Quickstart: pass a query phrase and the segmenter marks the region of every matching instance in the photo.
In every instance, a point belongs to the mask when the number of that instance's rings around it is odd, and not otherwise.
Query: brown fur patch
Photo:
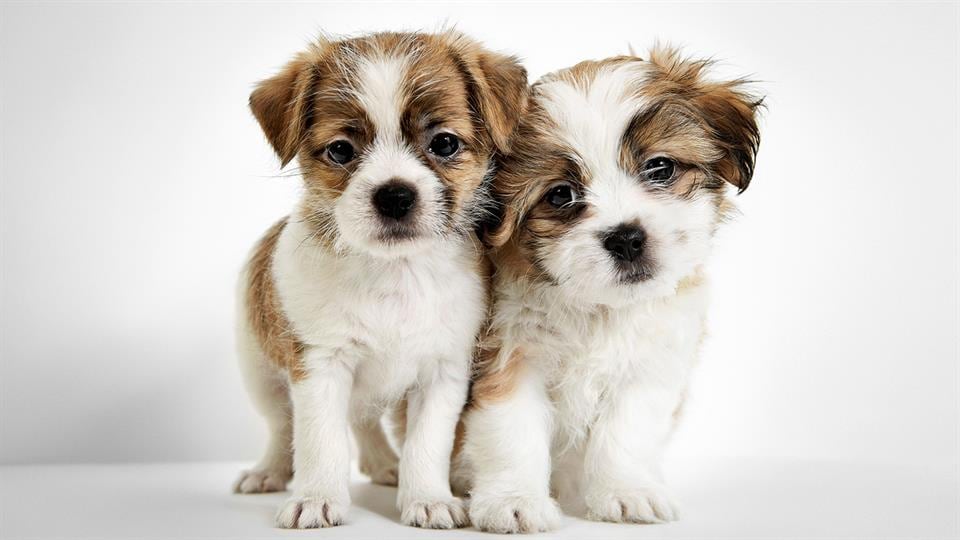
[[[279,221],[268,230],[256,246],[247,267],[247,284],[246,303],[248,320],[264,353],[270,362],[289,373],[293,380],[298,380],[305,376],[300,362],[303,351],[303,345],[296,337],[282,309],[273,278],[272,265],[278,239],[287,222],[287,217]]]
[[[466,432],[466,428],[463,415],[461,415],[460,419],[459,419],[455,429],[455,435],[451,458],[452,463],[456,462],[463,450],[465,442]]]
[[[762,101],[744,89],[748,81],[741,79],[720,82],[708,80],[707,73],[712,63],[708,60],[692,60],[683,58],[678,50],[669,48],[655,48],[650,54],[649,65],[653,68],[651,74],[642,86],[641,92],[657,106],[685,109],[691,118],[699,122],[716,154],[715,159],[693,162],[710,175],[734,185],[742,192],[747,188],[752,177],[760,139],[759,129],[756,119],[756,113],[762,106]]]
[[[471,403],[481,406],[485,403],[497,402],[509,397],[515,389],[519,377],[523,369],[523,353],[521,349],[512,350],[504,363],[497,362],[501,352],[499,348],[482,350],[471,392]]]

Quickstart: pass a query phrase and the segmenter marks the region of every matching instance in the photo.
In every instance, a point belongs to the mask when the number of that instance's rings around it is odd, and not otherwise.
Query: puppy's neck
[[[638,311],[653,310],[682,296],[701,290],[706,286],[707,281],[703,266],[698,266],[689,275],[678,281],[673,290],[663,294],[647,296],[639,295],[625,297],[622,301],[605,303],[586,300],[579,295],[576,287],[528,275],[523,277],[500,275],[494,283],[497,299],[514,303],[521,309],[536,312],[547,321],[579,319],[585,321],[614,317]]]

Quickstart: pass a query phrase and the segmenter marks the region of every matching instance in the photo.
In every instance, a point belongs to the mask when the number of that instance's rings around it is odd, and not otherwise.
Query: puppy
[[[276,516],[278,527],[313,528],[341,525],[349,505],[350,425],[359,443],[361,469],[378,482],[398,485],[398,504],[404,524],[430,528],[461,527],[468,521],[463,503],[451,494],[448,477],[455,427],[466,397],[477,334],[486,315],[487,296],[482,251],[474,230],[489,205],[488,179],[494,154],[506,152],[527,93],[526,73],[514,58],[490,52],[461,34],[385,33],[313,44],[273,77],[260,83],[250,97],[250,107],[283,164],[298,158],[304,186],[302,198],[291,214],[274,225],[256,246],[239,283],[239,356],[250,395],[270,427],[268,452],[254,469],[243,473],[235,485],[239,493],[283,491],[295,470],[297,488]],[[405,436],[398,459],[383,433],[380,416],[393,406],[403,406]]]
[[[704,332],[707,287],[703,269],[716,229],[731,212],[727,183],[743,192],[751,180],[759,138],[755,115],[761,102],[744,91],[742,81],[712,82],[704,77],[708,62],[683,61],[674,50],[653,50],[648,61],[626,56],[582,63],[547,76],[533,86],[530,105],[520,125],[513,150],[495,179],[495,195],[504,201],[504,220],[489,236],[494,264],[492,323],[486,333],[470,408],[466,413],[465,462],[473,469],[470,518],[479,529],[504,533],[542,531],[557,526],[560,515],[551,494],[551,484],[583,499],[590,519],[619,522],[648,523],[676,520],[677,508],[664,485],[659,466],[663,445],[674,428]]]

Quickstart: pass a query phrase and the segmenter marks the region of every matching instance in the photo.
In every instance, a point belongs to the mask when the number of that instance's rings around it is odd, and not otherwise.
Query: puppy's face
[[[739,82],[715,83],[701,78],[706,63],[683,61],[672,51],[654,51],[649,62],[628,56],[586,63],[549,75],[533,86],[530,107],[517,133],[513,154],[507,158],[494,186],[504,204],[503,223],[488,238],[497,249],[500,266],[551,284],[576,300],[593,304],[615,305],[674,293],[680,280],[692,274],[707,256],[715,229],[732,206],[726,201],[726,183],[745,190],[751,178],[759,137],[754,115],[760,102],[741,91]]]
[[[506,151],[526,98],[526,73],[514,58],[492,53],[462,35],[450,32],[442,34],[377,34],[349,40],[321,42],[300,55],[278,75],[261,83],[250,97],[251,108],[284,164],[298,156],[306,190],[301,213],[315,229],[316,238],[338,249],[349,249],[386,257],[407,256],[448,236],[467,233],[486,209],[487,195],[484,183],[493,153]]]

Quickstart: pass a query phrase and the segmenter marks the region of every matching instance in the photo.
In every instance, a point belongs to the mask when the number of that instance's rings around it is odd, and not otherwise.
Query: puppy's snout
[[[642,255],[644,246],[646,242],[646,234],[642,228],[634,226],[622,226],[615,229],[606,235],[603,240],[603,244],[605,248],[611,255],[614,259],[623,263],[631,263],[640,259]]]
[[[416,203],[417,197],[416,191],[408,185],[398,181],[392,181],[378,189],[374,194],[373,199],[373,203],[379,214],[385,217],[399,220],[403,218],[412,210]]]

